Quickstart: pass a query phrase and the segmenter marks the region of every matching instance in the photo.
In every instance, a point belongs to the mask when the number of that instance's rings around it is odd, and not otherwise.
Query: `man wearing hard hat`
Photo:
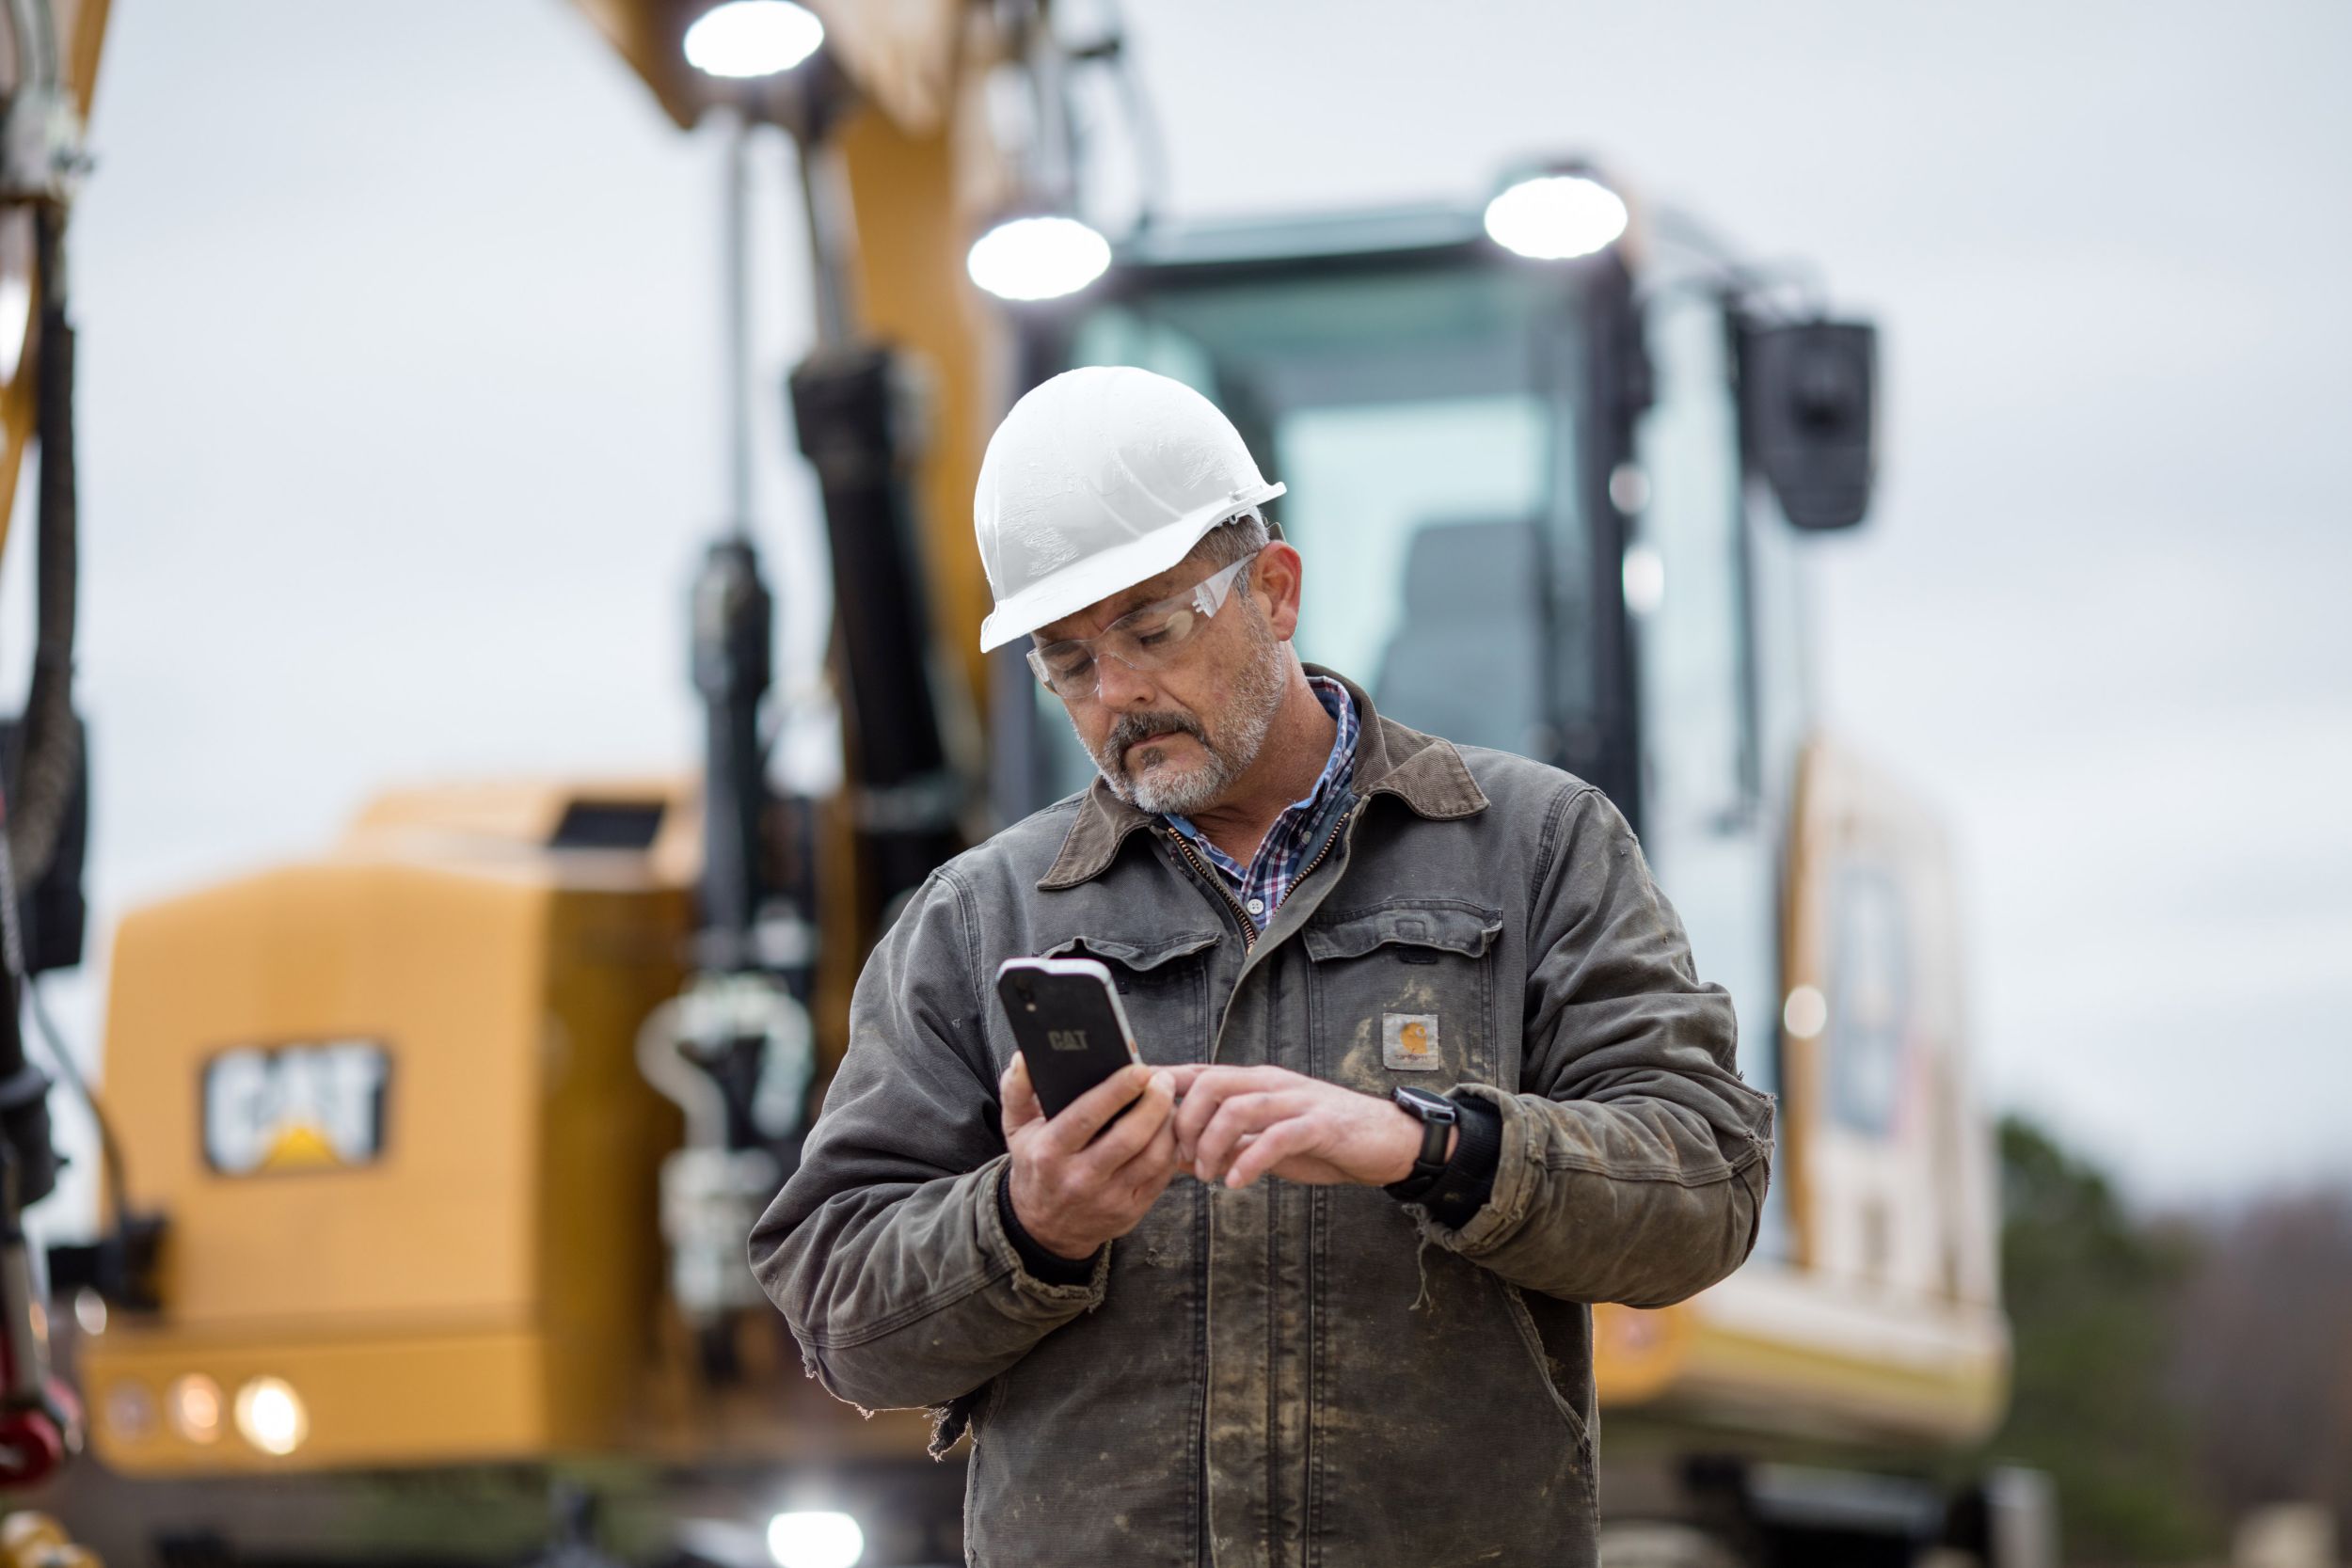
[[[1591,1302],[1667,1305],[1724,1277],[1753,1247],[1768,1177],[1772,1104],[1736,1074],[1731,1000],[1696,978],[1684,934],[1618,811],[1594,787],[1551,767],[1414,732],[1375,713],[1363,689],[1295,656],[1304,559],[1270,533],[1262,508],[1274,498],[1234,428],[1198,392],[1136,369],[1084,369],[1054,378],[1018,403],[990,443],[978,487],[976,526],[995,604],[982,645],[1029,639],[1028,663],[1061,702],[1101,777],[936,871],[876,950],[855,991],[850,1046],[799,1168],[752,1236],[754,1265],[825,1386],[864,1407],[936,1406],[937,1448],[974,1433],[965,1525],[970,1561],[1007,1566],[1588,1564],[1597,1560]],[[1095,958],[1111,971],[1144,1060],[1045,1117],[993,990],[998,963],[1028,955]]]

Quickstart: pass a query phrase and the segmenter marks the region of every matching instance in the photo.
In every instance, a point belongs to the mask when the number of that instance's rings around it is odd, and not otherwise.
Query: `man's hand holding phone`
[[[1017,1219],[1032,1239],[1057,1256],[1080,1259],[1136,1227],[1178,1169],[1174,1124],[1174,1075],[1132,1062],[1087,1091],[1049,1119],[1039,1103],[1023,1055],[1017,1052],[999,1080],[1004,1131],[1012,1158],[1009,1193]]]

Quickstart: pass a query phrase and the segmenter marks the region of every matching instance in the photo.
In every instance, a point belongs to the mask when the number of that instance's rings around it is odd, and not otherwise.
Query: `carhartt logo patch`
[[[1438,1054],[1438,1018],[1435,1015],[1383,1014],[1383,1054],[1385,1067],[1394,1070],[1437,1070],[1441,1065]]]

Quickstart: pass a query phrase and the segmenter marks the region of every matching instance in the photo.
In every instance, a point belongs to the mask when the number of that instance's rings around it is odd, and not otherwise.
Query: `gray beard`
[[[1227,711],[1219,717],[1220,738],[1212,740],[1197,719],[1182,713],[1121,715],[1099,751],[1090,752],[1099,771],[1113,794],[1144,812],[1187,816],[1214,805],[1256,761],[1283,696],[1287,672],[1282,644],[1261,616],[1252,615],[1256,657],[1241,674]],[[1202,766],[1180,775],[1156,763],[1131,779],[1123,767],[1128,749],[1148,735],[1172,731],[1191,735],[1205,754]]]

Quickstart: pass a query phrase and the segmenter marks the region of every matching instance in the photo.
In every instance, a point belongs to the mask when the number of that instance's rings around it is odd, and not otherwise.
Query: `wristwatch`
[[[1399,1086],[1392,1089],[1391,1101],[1422,1122],[1422,1144],[1409,1176],[1383,1189],[1392,1196],[1408,1201],[1417,1198],[1432,1185],[1447,1167],[1449,1136],[1459,1120],[1459,1110],[1451,1100],[1417,1087]]]

